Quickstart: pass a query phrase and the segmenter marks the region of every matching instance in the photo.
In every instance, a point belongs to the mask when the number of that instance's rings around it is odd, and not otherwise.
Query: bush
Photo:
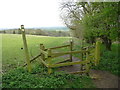
[[[120,60],[120,56],[118,55],[119,51],[118,53],[119,50],[118,50],[120,47],[120,46],[116,45],[118,44],[113,44],[112,47],[112,51],[108,51],[104,50],[104,52],[103,52],[101,57],[100,64],[97,66],[92,68],[96,69],[108,71],[116,75],[120,76],[120,71],[118,70],[119,68],[119,62],[118,61]]]

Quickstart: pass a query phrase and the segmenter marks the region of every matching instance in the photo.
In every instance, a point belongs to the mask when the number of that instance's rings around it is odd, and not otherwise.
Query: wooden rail
[[[48,55],[48,52],[44,51],[45,50],[40,49],[40,52],[46,56]]]
[[[42,58],[39,58],[43,64],[47,67],[49,67],[47,63],[45,61],[44,62]]]
[[[47,49],[57,49],[67,47],[71,46],[69,45],[65,45],[61,46],[49,48]]]
[[[81,53],[85,53],[89,51],[83,50],[80,51],[71,51],[59,53],[52,53],[51,57],[54,58],[60,56],[62,56],[68,54],[74,54]]]
[[[65,66],[72,65],[81,64],[85,64],[89,62],[90,61],[87,60],[83,61],[79,61],[73,62],[69,62],[57,64],[52,64],[48,67],[56,67]]]

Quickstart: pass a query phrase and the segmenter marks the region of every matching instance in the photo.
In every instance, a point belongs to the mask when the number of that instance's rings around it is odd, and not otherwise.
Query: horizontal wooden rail
[[[47,63],[40,58],[39,58],[42,63],[47,67],[49,67]]]
[[[90,48],[95,48],[95,46],[88,46],[86,47],[82,47],[82,49],[88,49],[86,48],[92,49]]]
[[[61,46],[49,48],[47,49],[56,49],[65,47],[69,47],[71,45],[63,45],[65,46]]]
[[[52,58],[57,57],[68,54],[72,54],[81,53],[85,53],[89,51],[85,50],[82,50],[80,51],[71,51],[59,53],[52,53],[51,56]]]
[[[64,63],[65,62],[70,61],[70,58],[68,58],[62,61],[58,61],[54,63],[51,64],[54,64]]]
[[[86,61],[82,61],[70,62],[57,64],[52,64],[48,67],[55,67],[66,66],[79,64],[85,64],[89,62],[88,60],[84,60]]]

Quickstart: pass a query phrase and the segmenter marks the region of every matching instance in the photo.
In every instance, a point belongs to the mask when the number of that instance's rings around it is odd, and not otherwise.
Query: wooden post
[[[96,41],[95,52],[95,65],[98,65],[99,64],[100,56],[100,41]]]
[[[81,44],[81,50],[83,50],[84,44],[84,39],[82,39]],[[81,53],[81,58],[83,61],[83,55],[85,54]]]
[[[44,57],[43,53],[40,52],[41,56],[40,59],[41,57],[40,62],[42,66],[43,68],[44,66],[44,65],[41,60],[41,58],[44,62]],[[43,50],[43,44],[40,44],[40,49]]]
[[[70,44],[70,51],[72,51],[73,47],[73,41],[71,39]],[[72,63],[72,52],[70,55],[70,60]]]
[[[90,71],[89,63],[86,63],[85,65],[86,73],[89,77],[89,69]],[[87,52],[86,55],[86,60],[89,61],[90,61],[89,58],[89,52]],[[89,48],[85,49],[88,50],[88,49]]]
[[[83,70],[84,64],[81,64],[80,69],[82,72]],[[82,38],[81,45],[81,50],[83,50],[83,40]],[[81,53],[80,57],[81,56],[80,60],[81,59],[82,62],[83,60],[83,55],[85,54]]]
[[[45,49],[44,45],[42,44],[40,44],[40,49],[44,51]],[[41,58],[44,62],[45,60],[45,56],[42,52],[41,54]]]
[[[48,58],[51,57],[52,52],[51,49],[48,49]],[[48,67],[48,74],[51,74],[52,72],[52,68],[50,67]],[[51,65],[51,59],[48,59],[48,64]]]
[[[29,54],[28,49],[26,38],[25,32],[24,25],[21,25],[21,29],[23,41],[24,46],[25,54],[27,65],[28,71],[31,72],[31,67]]]

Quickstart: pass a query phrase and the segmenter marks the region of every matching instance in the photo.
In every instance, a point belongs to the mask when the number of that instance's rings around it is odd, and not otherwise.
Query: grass
[[[37,63],[39,62],[35,61],[34,64],[32,64],[33,70],[32,68],[32,73],[28,73],[26,68],[21,67],[19,67],[25,63],[24,50],[20,48],[23,48],[23,44],[21,35],[3,34],[2,37],[2,46],[3,44],[2,51],[2,66],[3,71],[7,71],[3,74],[2,80],[2,84],[3,88],[93,88],[95,87],[90,78],[91,77],[85,76],[75,75],[59,72],[54,72],[53,74],[49,75],[47,73],[47,69],[42,67]],[[51,37],[33,36],[27,35],[28,48],[29,48],[30,53],[31,57],[40,53],[39,50],[39,44],[42,43],[48,48],[49,47],[57,46],[67,44],[66,42],[71,38],[67,37]],[[67,49],[63,49],[64,52]]]
[[[7,71],[7,70],[12,68],[15,67],[16,67],[23,64],[24,62],[25,64],[24,50],[20,48],[23,48],[22,36],[20,35],[4,34],[2,36],[2,62],[3,70]],[[67,37],[53,37],[37,36],[33,36],[27,35],[27,39],[28,45],[29,53],[32,59],[32,56],[35,56],[39,54],[40,53],[39,48],[40,43],[43,43],[48,49],[48,47],[52,47],[61,45],[71,38]]]

